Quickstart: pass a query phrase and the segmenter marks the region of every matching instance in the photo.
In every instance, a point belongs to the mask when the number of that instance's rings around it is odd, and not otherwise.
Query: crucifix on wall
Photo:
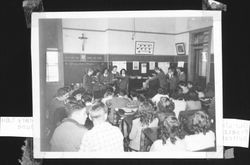
[[[89,39],[83,35],[85,34],[83,32],[82,34],[79,38],[78,36],[78,39],[82,40],[82,51],[84,51],[84,48],[85,40]]]

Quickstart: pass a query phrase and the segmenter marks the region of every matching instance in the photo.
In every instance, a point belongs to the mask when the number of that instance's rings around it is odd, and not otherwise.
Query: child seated
[[[165,89],[161,88],[160,87],[157,91],[157,94],[151,99],[155,105],[156,104],[160,101],[161,96],[162,97],[169,97]]]
[[[132,127],[131,131],[129,135],[130,142],[129,147],[132,151],[139,151],[140,149],[140,143],[141,133],[144,128],[153,127],[157,127],[158,123],[158,120],[155,115],[153,106],[148,102],[144,102],[139,108],[137,112],[136,119],[135,118],[132,122]]]
[[[189,123],[187,123],[189,126],[184,127],[188,129],[189,135],[186,135],[184,139],[186,146],[186,150],[191,151],[198,151],[210,148],[215,147],[215,134],[211,129],[211,122],[209,116],[203,111],[197,111],[194,115],[190,116],[190,118]]]
[[[159,128],[158,134],[159,140],[154,141],[154,142],[150,149],[150,152],[166,152],[185,151],[185,143],[181,134],[179,121],[178,121],[176,117],[172,115],[167,116],[162,123]]]

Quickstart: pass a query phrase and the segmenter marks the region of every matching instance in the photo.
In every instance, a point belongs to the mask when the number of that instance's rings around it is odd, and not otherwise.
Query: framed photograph
[[[176,49],[177,55],[185,55],[186,54],[185,49],[185,44],[183,43],[176,43]]]
[[[135,49],[135,53],[137,54],[141,54],[152,55],[154,54],[154,42],[144,41],[136,41]]]
[[[160,158],[177,158],[181,159],[188,158],[200,158],[204,159],[217,158],[223,158],[223,122],[222,87],[222,53],[221,30],[221,11],[188,11],[146,11],[72,12],[44,12],[32,14],[31,43],[32,71],[33,134],[34,158]],[[213,62],[204,64],[194,59],[194,53],[190,53],[190,58],[184,61],[187,66],[187,75],[194,83],[199,75],[195,68],[205,68],[206,74],[206,80],[200,78],[199,82],[214,83],[208,88],[211,96],[204,101],[199,102],[210,102],[212,108],[209,112],[199,108],[190,110],[185,101],[181,102],[170,97],[177,108],[173,109],[177,116],[168,116],[166,122],[172,122],[176,123],[159,127],[159,119],[155,117],[149,127],[142,129],[138,126],[141,121],[135,121],[128,116],[139,110],[132,108],[116,115],[109,113],[105,110],[107,105],[97,104],[100,115],[96,115],[94,98],[105,100],[104,87],[100,86],[98,76],[102,77],[103,81],[107,79],[106,72],[112,73],[106,69],[111,63],[128,70],[130,75],[120,76],[114,68],[113,74],[117,75],[123,79],[147,72],[154,66],[159,66],[166,74],[176,49],[178,55],[186,55],[186,50],[192,50],[192,37],[202,30],[204,30],[204,26],[211,31],[212,38],[211,45],[203,45],[204,49],[210,49],[214,56]],[[136,30],[124,30],[136,18]],[[169,132],[173,127],[175,131],[180,129],[185,137],[180,136],[178,132]],[[79,38],[83,32],[86,37],[86,42]],[[162,137],[158,136],[158,131],[166,131]],[[131,39],[131,34],[136,32],[136,40]],[[124,142],[124,138],[129,137],[132,141]],[[212,67],[216,72],[209,74]],[[175,137],[176,142],[172,142],[171,136]],[[117,98],[111,102],[118,104]],[[136,79],[130,84],[139,82]],[[124,115],[124,118],[114,116]],[[196,123],[201,123],[197,129]],[[189,25],[194,28],[188,30]],[[177,29],[166,28],[170,26]],[[145,97],[152,99],[150,95]],[[138,152],[130,152],[132,149]],[[140,89],[139,85],[135,90]],[[150,105],[149,109],[153,110]],[[112,88],[116,88],[115,84]]]

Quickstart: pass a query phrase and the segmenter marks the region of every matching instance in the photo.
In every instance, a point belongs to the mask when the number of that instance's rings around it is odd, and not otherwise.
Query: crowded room
[[[211,152],[216,151],[216,124],[214,69],[213,26],[213,17],[128,17],[124,18],[86,18],[43,19],[39,19],[39,42],[40,78],[39,82],[41,87],[40,126],[41,151],[52,152],[170,152],[174,151],[183,152]]]

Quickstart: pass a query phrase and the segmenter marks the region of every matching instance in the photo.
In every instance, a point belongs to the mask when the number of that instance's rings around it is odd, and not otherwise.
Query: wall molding
[[[157,32],[141,31],[126,30],[124,29],[111,29],[109,28],[104,30],[92,29],[88,29],[74,28],[64,27],[61,29],[66,30],[70,30],[83,31],[98,32],[106,32],[111,31],[120,32],[135,33],[142,33],[151,34],[166,35],[178,35],[182,34],[195,32],[197,31],[201,31],[208,28],[212,28],[214,26],[210,26],[206,27],[192,30],[184,31],[185,32],[171,33]]]

